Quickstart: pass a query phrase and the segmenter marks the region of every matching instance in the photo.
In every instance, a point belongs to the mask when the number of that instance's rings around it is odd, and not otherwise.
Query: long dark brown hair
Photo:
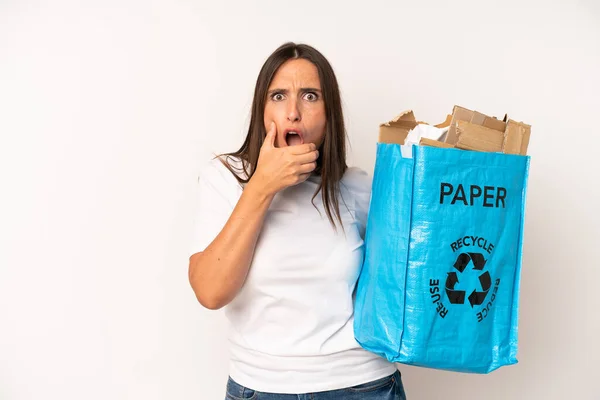
[[[276,49],[267,59],[261,69],[256,82],[252,106],[250,123],[246,138],[239,150],[223,155],[238,158],[242,161],[243,174],[236,173],[231,165],[227,161],[226,165],[236,177],[240,183],[247,183],[253,175],[257,166],[260,150],[266,135],[263,119],[268,90],[274,76],[282,64],[291,59],[306,59],[317,67],[326,113],[326,127],[324,141],[319,151],[319,156],[315,173],[321,176],[321,182],[313,196],[313,201],[320,191],[328,218],[335,230],[336,220],[342,225],[339,207],[339,183],[347,168],[346,159],[346,134],[338,82],[332,67],[326,58],[316,49],[308,45],[288,42]]]

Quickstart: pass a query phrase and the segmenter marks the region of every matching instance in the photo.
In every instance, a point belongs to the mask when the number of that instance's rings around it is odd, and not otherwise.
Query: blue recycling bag
[[[369,215],[365,240],[366,253],[356,290],[354,336],[361,346],[393,362],[446,370],[476,373],[488,373],[502,366],[516,363],[519,290],[526,192],[530,156],[525,156],[418,146],[412,146],[412,156],[402,156],[401,145],[378,143]]]

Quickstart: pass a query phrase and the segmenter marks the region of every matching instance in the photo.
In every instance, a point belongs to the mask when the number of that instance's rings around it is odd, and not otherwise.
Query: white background
[[[308,43],[321,50],[334,66],[341,86],[351,145],[351,163],[372,172],[378,124],[411,107],[421,120],[439,123],[455,104],[533,124],[530,153],[532,157],[523,258],[519,363],[487,375],[470,375],[400,366],[409,399],[600,399],[600,273],[599,188],[600,7],[596,1],[433,1],[391,2],[264,1],[213,2],[161,0],[58,1],[40,2],[1,0],[0,13],[0,400],[223,399],[227,368],[226,324],[221,312],[206,311],[196,302],[187,280],[192,198],[197,170],[212,152],[235,150],[244,138],[255,79],[264,60],[278,46],[288,40]]]

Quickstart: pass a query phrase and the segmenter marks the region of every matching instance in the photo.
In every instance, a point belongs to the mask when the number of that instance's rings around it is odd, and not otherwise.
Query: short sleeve
[[[370,203],[372,179],[367,173],[367,172],[357,167],[349,167],[343,179],[343,184],[353,197],[354,199],[354,203],[355,217],[359,226],[360,235],[364,240]]]
[[[223,165],[219,159],[214,159],[205,165],[201,170],[197,178],[196,189],[194,193],[193,212],[193,227],[191,241],[189,247],[189,256],[202,251],[212,242],[224,227],[241,195],[242,189],[237,180],[229,170]]]

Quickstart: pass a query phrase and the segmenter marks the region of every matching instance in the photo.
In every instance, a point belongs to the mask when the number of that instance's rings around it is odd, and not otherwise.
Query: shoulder
[[[217,186],[232,184],[239,184],[238,180],[234,174],[234,173],[239,176],[243,176],[243,171],[241,159],[228,156],[219,156],[215,155],[201,166],[198,175],[198,182],[203,181],[209,184]]]
[[[370,175],[363,169],[356,167],[349,167],[346,171],[340,183],[341,191],[349,194],[349,196],[353,201],[355,210],[361,214],[367,213],[370,203],[372,179]]]
[[[364,238],[365,229],[370,205],[372,178],[366,171],[357,167],[349,167],[346,171],[340,183],[340,189],[342,193],[348,193],[350,202],[346,204],[352,206],[354,211],[354,215],[360,226],[360,235]]]
[[[370,195],[371,190],[372,180],[371,176],[364,170],[358,167],[349,167],[346,171],[341,181],[341,185],[353,194],[359,196]]]
[[[211,201],[219,201],[224,200],[234,206],[241,194],[243,187],[234,174],[242,173],[241,162],[239,159],[233,159],[232,157],[218,156],[214,156],[201,166],[197,178],[197,190],[202,197],[209,199],[214,199]],[[226,165],[229,165],[229,169]]]

